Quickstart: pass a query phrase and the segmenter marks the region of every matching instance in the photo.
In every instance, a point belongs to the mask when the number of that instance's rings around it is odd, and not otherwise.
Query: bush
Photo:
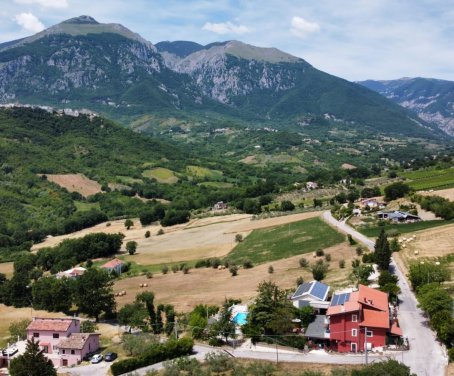
[[[152,279],[153,277],[153,273],[151,272],[147,272],[146,275],[147,279]]]
[[[274,269],[272,265],[271,264],[268,268],[268,272],[269,274],[273,274],[274,273]]]
[[[374,253],[364,253],[362,257],[362,262],[365,263],[374,263],[375,261],[375,257]]]
[[[161,343],[155,344],[148,348],[141,356],[117,361],[111,365],[110,370],[111,368],[112,375],[117,376],[122,374],[131,372],[137,369],[160,362],[191,354],[193,347],[193,340],[187,337],[184,337],[178,340],[170,340],[165,343]]]
[[[242,234],[236,234],[235,237],[235,241],[238,242],[238,243],[243,241],[243,237]]]
[[[358,244],[357,243],[353,238],[351,234],[348,234],[347,236],[349,244],[352,245]]]
[[[172,265],[171,269],[173,273],[177,273],[180,269],[178,265],[174,264],[175,265]]]
[[[163,235],[164,234],[164,230],[162,228],[158,230],[157,235],[160,236],[158,235]]]
[[[360,256],[363,254],[363,248],[360,246],[359,245],[356,249],[356,253],[359,257]]]
[[[218,258],[213,258],[209,259],[209,265],[213,268],[217,269],[221,264],[221,260]]]
[[[345,268],[345,260],[340,260],[339,263],[339,268],[343,268],[341,269]]]
[[[207,364],[210,371],[211,372],[215,373],[219,373],[226,372],[232,369],[234,365],[232,359],[226,354],[222,354],[224,353],[218,354],[213,352],[209,352],[205,357],[206,364]]]
[[[295,205],[290,201],[286,200],[288,201],[282,201],[280,207],[281,211],[293,211],[295,209]]]
[[[331,255],[329,254],[325,254],[325,260],[326,262],[330,262],[331,260]]]
[[[164,265],[161,269],[161,270],[164,275],[168,273],[169,269],[167,265]]]
[[[324,252],[323,249],[317,249],[316,252],[316,256],[317,256],[319,257],[324,256]]]
[[[243,262],[243,267],[244,269],[248,269],[253,268],[253,264],[251,260],[249,259],[245,259]]]
[[[210,260],[198,260],[195,264],[195,266],[193,267],[198,268],[208,267],[210,266],[209,261]]]
[[[449,361],[450,362],[454,362],[454,348],[450,348],[448,351]]]
[[[223,345],[223,341],[221,339],[214,337],[213,337],[209,339],[208,344],[209,346],[218,347],[222,346]]]
[[[328,266],[322,262],[320,263],[315,263],[312,267],[312,274],[314,279],[318,281],[320,281],[324,279],[328,270]]]
[[[146,231],[144,236],[146,237],[144,238],[149,238],[151,235],[150,231]]]
[[[229,268],[229,272],[230,272],[232,276],[237,276],[238,272],[238,267],[235,265],[231,265]]]
[[[298,276],[300,277],[297,277],[296,282],[296,286],[299,286],[304,283],[304,278],[302,276]]]
[[[299,258],[299,263],[300,267],[307,267],[308,265],[309,264],[307,259],[303,258],[301,258],[300,260]]]
[[[182,270],[183,272],[183,274],[188,274],[190,269],[189,267],[185,265]]]

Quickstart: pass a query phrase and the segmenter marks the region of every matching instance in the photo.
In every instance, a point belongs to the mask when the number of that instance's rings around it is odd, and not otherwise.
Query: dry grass
[[[347,163],[343,163],[341,166],[342,169],[347,170],[352,170],[357,168],[357,167],[351,164]]]
[[[13,262],[7,262],[5,263],[0,263],[0,273],[1,273],[5,274],[7,278],[11,277],[12,276],[14,267],[13,266]]]
[[[86,197],[101,192],[101,185],[95,181],[88,178],[82,174],[46,174],[48,180],[66,189],[70,192],[77,192]]]
[[[190,311],[196,304],[221,304],[226,297],[239,298],[246,302],[252,299],[256,294],[256,290],[259,283],[265,280],[272,280],[282,288],[296,288],[295,282],[297,277],[302,276],[306,280],[312,280],[312,276],[308,268],[300,268],[298,262],[302,255],[287,259],[259,265],[251,269],[241,269],[236,277],[232,277],[228,270],[220,270],[209,268],[191,269],[189,274],[177,273],[157,274],[151,279],[141,276],[120,280],[115,283],[115,291],[125,290],[128,294],[117,298],[117,302],[120,307],[133,301],[137,293],[146,290],[153,291],[159,303],[173,304],[178,311]],[[333,287],[344,287],[349,283],[347,278],[351,271],[351,260],[356,256],[354,248],[344,243],[327,249],[324,251],[332,256],[330,270],[325,281]],[[342,259],[346,261],[346,268],[340,270],[337,263]],[[268,268],[271,264],[275,270],[273,274],[268,274]],[[140,283],[148,283],[148,288],[139,288]],[[306,254],[305,258],[312,263],[315,259]]]
[[[451,201],[454,201],[454,188],[448,188],[450,189],[437,190],[432,192],[424,191],[419,192],[417,193],[423,196],[434,196],[434,195],[442,197],[447,199]]]

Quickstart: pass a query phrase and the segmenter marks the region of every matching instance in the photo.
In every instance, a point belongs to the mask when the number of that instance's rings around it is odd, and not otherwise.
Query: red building
[[[388,297],[386,293],[361,285],[360,284],[359,290],[354,292],[341,294],[335,294],[327,311],[327,315],[329,319],[329,328],[331,345],[332,349],[341,352],[351,352],[364,351],[366,342],[369,350],[375,347],[381,347],[386,345],[386,336],[391,328],[391,320],[389,310]],[[397,325],[393,325],[394,331],[400,331]]]

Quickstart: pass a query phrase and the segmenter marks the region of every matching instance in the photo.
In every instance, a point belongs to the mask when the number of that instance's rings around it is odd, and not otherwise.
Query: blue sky
[[[41,29],[75,16],[85,14],[95,17],[99,22],[120,23],[154,43],[164,40],[190,40],[205,44],[215,41],[235,39],[258,46],[275,47],[305,59],[319,69],[350,80],[375,79],[389,79],[418,76],[454,80],[454,0],[242,0],[68,0],[1,0],[0,15],[0,43],[34,34]]]

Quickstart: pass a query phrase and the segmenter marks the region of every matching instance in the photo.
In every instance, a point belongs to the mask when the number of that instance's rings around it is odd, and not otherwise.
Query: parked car
[[[117,353],[113,352],[109,352],[105,354],[104,359],[107,362],[114,361],[117,357]]]
[[[2,351],[3,356],[12,356],[18,352],[18,348],[15,345],[11,345],[11,346],[7,348]]]
[[[93,362],[93,364],[101,362],[103,359],[103,355],[101,354],[96,354],[92,357],[91,362],[92,364]]]

